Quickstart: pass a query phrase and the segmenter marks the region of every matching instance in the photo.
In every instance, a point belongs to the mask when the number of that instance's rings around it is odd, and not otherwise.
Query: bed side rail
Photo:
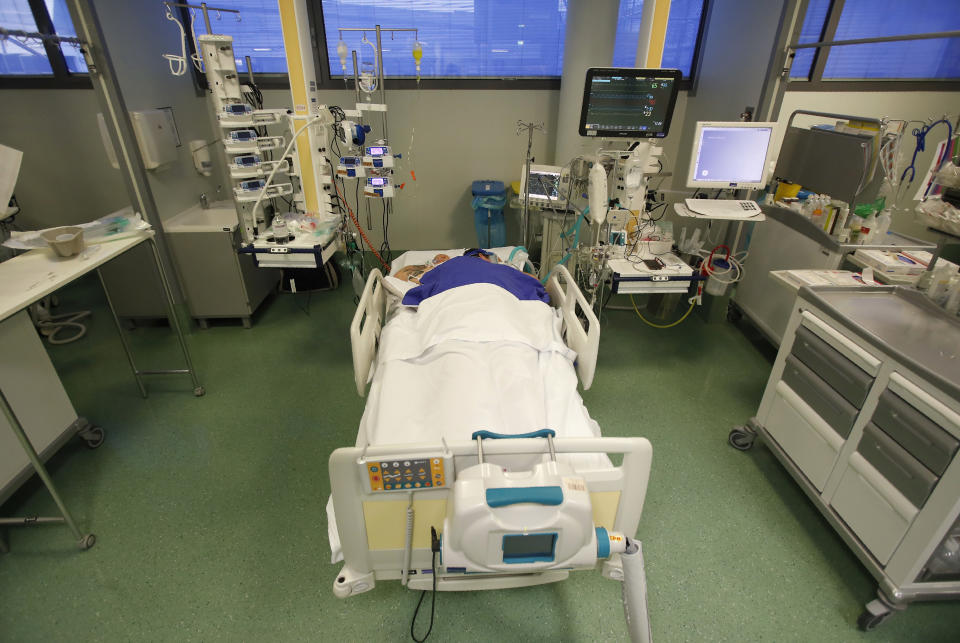
[[[385,297],[382,281],[382,273],[376,269],[370,272],[350,327],[350,335],[355,381],[358,393],[361,397],[365,396],[366,386],[376,353],[377,345],[385,312]]]
[[[600,324],[595,314],[566,267],[558,264],[553,271],[546,285],[546,289],[550,296],[552,304],[560,310],[562,314],[565,338],[568,346],[577,353],[576,369],[584,391],[591,387],[595,373],[600,333]],[[583,319],[578,315],[578,310],[586,320],[586,328]]]

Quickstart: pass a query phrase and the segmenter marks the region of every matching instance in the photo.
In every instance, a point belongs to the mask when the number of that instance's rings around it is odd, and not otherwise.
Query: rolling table
[[[68,439],[77,433],[94,449],[103,442],[103,431],[77,415],[70,402],[26,310],[29,306],[82,276],[99,268],[104,264],[143,243],[149,244],[163,286],[170,323],[176,334],[186,367],[166,370],[141,370],[136,367],[126,336],[107,291],[106,296],[124,350],[142,396],[147,396],[143,375],[190,375],[195,396],[202,396],[204,392],[195,372],[157,248],[152,230],[146,230],[121,239],[90,245],[78,257],[60,258],[49,249],[32,250],[0,264],[0,349],[4,357],[0,365],[0,425],[9,424],[10,433],[0,428],[0,504],[35,470],[58,506],[61,517],[0,518],[0,527],[55,523],[68,525],[81,549],[87,549],[95,543],[95,535],[82,533],[63,502],[43,464]],[[8,549],[0,538],[0,552]]]

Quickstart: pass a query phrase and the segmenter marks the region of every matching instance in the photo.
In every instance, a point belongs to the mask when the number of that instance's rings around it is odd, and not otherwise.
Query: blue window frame
[[[12,37],[0,40],[0,75],[53,75],[53,70],[43,44],[38,41]],[[0,6],[0,25],[6,29],[30,32],[37,32],[38,28],[31,8],[27,0],[5,0]]]
[[[803,25],[798,40],[799,44],[807,44],[821,41],[823,36],[827,18],[831,4],[831,0],[810,0],[807,9]],[[790,79],[805,79],[810,77],[814,58],[815,49],[810,48],[797,51],[790,72]]]
[[[380,24],[385,27],[416,27],[424,52],[421,73],[422,78],[481,79],[486,78],[535,79],[557,79],[562,71],[566,13],[566,2],[562,0],[377,0],[361,3],[354,0],[321,0],[325,46],[331,76],[338,79],[344,75],[336,49],[341,36],[339,29]],[[704,0],[674,0],[671,5],[662,66],[682,69],[686,79],[690,76],[701,28]],[[643,0],[621,0],[613,65],[633,67]],[[411,52],[415,34],[398,33],[392,38],[385,33],[383,51],[385,75],[393,77],[414,77],[416,72]],[[350,50],[357,50],[360,63],[373,56],[373,49],[361,43],[364,33],[341,32]],[[347,59],[347,75],[352,74],[352,62]],[[368,40],[374,41],[374,32],[366,32]]]
[[[66,0],[45,0],[45,5],[56,34],[65,37],[76,37],[76,31],[74,27],[66,5]],[[64,57],[67,68],[71,73],[81,73],[86,74],[88,71],[86,63],[78,45],[71,43],[61,43],[60,48]]]
[[[813,49],[799,50],[795,57],[790,74],[791,80],[808,79],[812,81],[960,81],[960,37],[848,45],[821,49],[816,57]],[[807,43],[821,40],[836,41],[960,30],[960,13],[956,0],[945,2],[934,0],[832,0],[811,0],[798,42]],[[813,62],[822,56],[823,61]]]
[[[78,45],[49,39],[11,36],[0,40],[0,82],[5,87],[90,87],[86,63]],[[10,30],[41,34],[47,36],[77,37],[65,0],[0,0],[0,27]]]
[[[234,40],[234,50],[237,57],[236,64],[238,72],[243,73],[247,71],[245,57],[250,56],[254,72],[260,74],[286,74],[287,68],[279,10],[277,0],[218,0],[209,4],[213,6],[235,9],[240,12],[238,21],[236,14],[210,12],[212,31],[217,34],[233,36]],[[194,30],[198,36],[207,33],[200,10],[191,10],[194,22]]]
[[[339,28],[361,27],[378,24],[384,27],[407,28],[416,27],[424,51],[420,76],[427,78],[532,78],[557,77],[561,75],[566,11],[566,4],[557,0],[441,0],[433,2],[418,0],[379,0],[363,3],[347,0],[322,0],[327,55],[330,65],[331,76],[340,77],[343,73],[337,53],[340,36]],[[386,76],[414,77],[416,72],[411,50],[416,35],[412,33],[397,33],[392,40],[386,33],[383,42],[383,63]],[[360,64],[372,57],[374,49],[362,43],[363,33],[343,31],[343,39],[351,50],[357,50]],[[367,40],[374,41],[375,32],[366,32]],[[352,62],[347,60],[348,75],[352,73]]]
[[[828,55],[823,75],[824,79],[960,79],[960,38],[938,39],[856,45],[832,48]],[[960,30],[960,4],[954,0],[945,2],[939,0],[846,0],[834,36],[835,40],[904,35]]]
[[[684,79],[690,79],[700,35],[704,8],[704,0],[672,0],[670,7],[661,65],[665,68],[680,69]],[[643,4],[643,0],[621,0],[619,10],[618,23],[613,60],[613,65],[619,67],[635,67],[637,42],[639,33]]]

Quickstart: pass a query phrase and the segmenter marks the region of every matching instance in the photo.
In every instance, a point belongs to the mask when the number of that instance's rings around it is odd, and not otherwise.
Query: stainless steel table
[[[0,518],[0,527],[21,526],[54,523],[66,523],[82,550],[91,547],[95,541],[94,535],[82,532],[66,507],[43,464],[71,435],[78,434],[93,448],[103,441],[103,431],[76,414],[24,309],[77,278],[98,269],[111,260],[144,243],[150,247],[163,286],[170,323],[176,334],[185,364],[184,368],[160,370],[141,370],[137,368],[123,329],[118,319],[108,292],[107,299],[126,355],[141,395],[147,397],[144,375],[190,375],[194,395],[201,396],[205,393],[195,371],[151,229],[121,239],[90,245],[81,255],[61,259],[48,249],[30,251],[0,264],[0,351],[5,356],[0,368],[0,426],[5,421],[17,442],[11,442],[4,430],[0,436],[0,500],[4,500],[36,470],[60,510],[59,517]],[[0,551],[6,551],[6,544],[0,538]]]

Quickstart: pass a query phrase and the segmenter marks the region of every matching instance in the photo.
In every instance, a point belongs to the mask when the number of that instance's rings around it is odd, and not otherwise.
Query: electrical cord
[[[347,208],[347,212],[361,236],[370,248],[373,253],[387,272],[388,274],[390,270],[389,266],[384,260],[367,236],[356,217],[353,211],[348,204]],[[335,181],[334,186],[339,196],[343,198]]]
[[[422,591],[413,615],[411,620],[410,633],[412,639],[417,643],[424,643],[431,634],[434,623],[437,591],[437,578],[438,574],[437,563],[437,557],[440,551],[440,541],[435,528],[431,526],[432,573],[432,584],[431,611],[430,622],[427,631],[422,638],[418,638],[415,633],[415,626],[418,614],[426,594],[427,590]]]
[[[691,302],[690,306],[686,312],[677,320],[668,324],[656,324],[649,321],[640,313],[632,294],[630,294],[629,297],[634,310],[640,319],[649,326],[660,329],[667,329],[676,326],[685,320],[693,310],[695,303]]]
[[[277,163],[267,177],[258,197],[250,211],[256,222],[256,217],[257,209],[263,200],[267,189],[271,184],[281,164]],[[287,156],[301,133],[323,117],[320,114],[307,120],[292,136],[290,141],[279,158],[283,159]]]

